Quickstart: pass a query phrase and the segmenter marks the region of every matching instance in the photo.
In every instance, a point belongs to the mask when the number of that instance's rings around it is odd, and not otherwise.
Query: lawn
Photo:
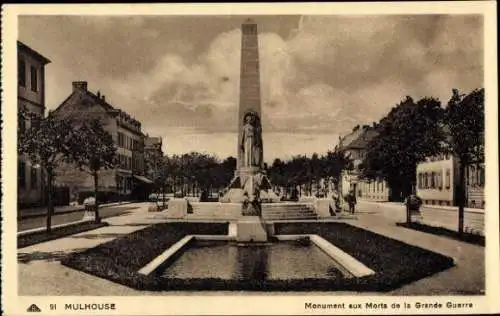
[[[357,259],[375,271],[375,275],[359,278],[268,280],[226,280],[211,278],[183,279],[163,278],[158,275],[143,276],[136,272],[187,234],[227,234],[228,224],[184,223],[163,223],[154,225],[79,253],[72,254],[61,261],[63,265],[100,277],[138,289],[155,291],[174,290],[238,290],[261,291],[309,291],[313,290],[330,291],[388,291],[454,266],[451,258],[400,242],[365,230],[341,223],[280,223],[275,226],[277,234],[318,234]]]

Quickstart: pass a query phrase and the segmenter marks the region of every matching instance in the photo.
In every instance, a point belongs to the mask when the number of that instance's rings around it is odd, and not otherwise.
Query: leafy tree
[[[153,150],[149,150],[144,152],[144,163],[147,175],[151,178],[154,184],[156,191],[160,191],[161,188],[163,204],[164,208],[166,203],[165,198],[165,189],[167,178],[165,171],[165,165],[166,161],[165,158],[160,151]]]
[[[461,95],[457,89],[453,89],[453,94],[446,109],[445,120],[447,129],[449,133],[447,140],[447,150],[459,159],[459,184],[457,188],[457,203],[459,207],[459,220],[458,227],[459,233],[463,233],[464,219],[464,208],[466,201],[466,192],[465,173],[468,166],[475,164],[484,162],[484,134],[485,130],[484,115],[484,88],[475,90],[466,95]]]
[[[328,151],[326,155],[323,158],[324,161],[323,176],[331,178],[337,191],[340,181],[342,170],[347,169],[351,169],[352,165],[351,159],[345,156],[342,152],[338,151]]]
[[[95,211],[95,221],[100,223],[99,210],[98,187],[99,183],[99,170],[115,168],[116,162],[116,148],[111,135],[103,129],[101,122],[97,119],[92,119],[81,122],[77,128],[77,136],[78,146],[71,152],[72,158],[81,169],[87,172],[92,176],[94,181]]]
[[[54,212],[53,197],[53,192],[55,176],[55,172],[58,166],[64,162],[71,162],[73,154],[78,147],[77,134],[71,120],[56,118],[52,116],[45,117],[41,117],[25,110],[19,110],[20,122],[29,121],[29,126],[18,132],[18,153],[21,155],[25,154],[30,159],[33,164],[38,164],[43,170],[42,174],[45,179],[46,186],[47,212],[47,223],[46,221],[47,232],[51,232],[51,220]]]
[[[443,110],[439,101],[432,98],[424,98],[415,103],[411,97],[407,97],[391,110],[387,116],[383,118],[377,126],[378,135],[369,142],[367,153],[362,165],[362,175],[367,178],[382,178],[386,180],[391,188],[392,198],[400,199],[410,194],[415,184],[417,164],[441,151],[444,138],[444,134],[442,128]]]

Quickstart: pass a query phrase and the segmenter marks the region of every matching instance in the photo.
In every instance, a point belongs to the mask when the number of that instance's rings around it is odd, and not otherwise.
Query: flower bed
[[[283,223],[275,224],[276,234],[317,234],[324,238],[351,255],[375,271],[376,275],[360,278],[265,280],[228,280],[209,278],[178,279],[161,277],[155,274],[146,276],[136,272],[187,234],[227,234],[228,224],[184,223],[164,223],[157,224],[82,252],[73,254],[61,261],[63,265],[141,290],[159,291],[168,290],[238,290],[261,291],[309,291],[313,290],[330,291],[389,291],[402,285],[436,273],[452,266],[454,261],[450,258],[342,223]]]
[[[228,234],[228,223],[215,223],[211,224],[201,223],[162,223],[154,225],[81,252],[73,254],[60,261],[64,265],[73,268],[116,282],[139,289],[153,289],[157,287],[155,279],[138,274],[137,271],[174,244],[186,235],[193,234],[197,234],[224,235]]]
[[[375,275],[357,279],[355,287],[361,288],[372,291],[388,291],[446,269],[454,265],[452,258],[414,246],[359,228],[343,223],[299,223],[283,224],[275,224],[276,234],[295,234],[300,233],[317,234],[349,254],[376,272]]]

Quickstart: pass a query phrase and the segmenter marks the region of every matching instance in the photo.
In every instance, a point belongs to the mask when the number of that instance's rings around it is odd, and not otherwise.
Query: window
[[[25,87],[26,85],[26,63],[24,59],[20,58],[18,61],[18,84],[21,86]]]
[[[436,187],[435,184],[435,172],[431,172],[430,184],[430,188],[434,189]]]
[[[124,136],[121,132],[118,132],[118,145],[119,147],[123,147],[124,143],[123,135]]]
[[[470,171],[471,185],[475,185],[477,184],[476,179],[476,170],[475,166],[471,166],[470,169]]]
[[[480,186],[484,186],[485,182],[484,176],[485,178],[485,173],[484,173],[485,171],[483,166],[479,166],[478,169],[479,172],[478,179],[479,177],[478,181]]]
[[[420,173],[418,173],[417,180],[417,186],[420,190],[422,187],[422,174]]]
[[[38,90],[38,82],[37,69],[33,66],[30,67],[31,81],[31,90],[35,92],[39,91]]]
[[[443,186],[442,179],[442,172],[443,171],[437,173],[437,185],[438,189],[442,190]]]
[[[26,184],[25,179],[25,170],[26,166],[25,162],[21,161],[19,161],[18,164],[18,181],[19,185],[21,188],[25,188]]]
[[[451,174],[450,169],[447,169],[446,172],[445,181],[445,185],[446,189],[449,189],[450,187],[451,181],[450,177],[451,179]]]
[[[38,179],[37,168],[31,166],[30,177],[30,188],[33,189],[37,189],[38,187]]]

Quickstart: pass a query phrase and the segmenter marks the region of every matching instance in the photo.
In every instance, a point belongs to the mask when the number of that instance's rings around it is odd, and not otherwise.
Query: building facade
[[[24,110],[41,116],[45,116],[45,66],[51,61],[22,42],[17,42],[18,66],[18,111]],[[24,155],[18,156],[18,203],[19,207],[23,207],[39,205],[44,202],[42,169],[38,166],[34,164]],[[30,122],[23,119],[19,119],[18,124],[18,131],[22,132],[29,127]]]
[[[97,119],[101,122],[103,129],[111,135],[117,147],[117,166],[113,169],[100,171],[99,180],[99,191],[106,195],[111,199],[119,199],[138,198],[146,193],[144,188],[153,182],[145,177],[144,154],[144,144],[145,136],[141,128],[141,123],[122,110],[114,107],[107,102],[105,96],[99,92],[95,94],[88,90],[88,84],[84,81],[72,82],[73,92],[50,114],[62,117],[69,117],[79,120]],[[93,178],[85,172],[80,171],[70,165],[66,165],[59,168],[56,181],[59,185],[69,187],[72,198],[81,200],[81,195],[90,195],[94,189]]]
[[[422,198],[424,204],[453,206],[457,204],[457,187],[459,183],[458,164],[457,158],[449,155],[439,155],[434,157],[429,157],[423,162],[417,165],[416,180],[417,186],[416,191],[418,196]],[[465,177],[466,181],[466,199],[468,207],[480,208],[484,208],[484,164],[472,165],[467,168]]]
[[[384,180],[367,180],[361,178],[360,166],[365,157],[368,144],[378,134],[374,127],[367,125],[361,126],[357,125],[351,133],[339,138],[339,143],[336,150],[341,152],[352,161],[352,168],[343,170],[341,174],[340,191],[344,197],[351,190],[355,192],[356,196],[360,199],[376,201],[389,201],[390,189]]]

